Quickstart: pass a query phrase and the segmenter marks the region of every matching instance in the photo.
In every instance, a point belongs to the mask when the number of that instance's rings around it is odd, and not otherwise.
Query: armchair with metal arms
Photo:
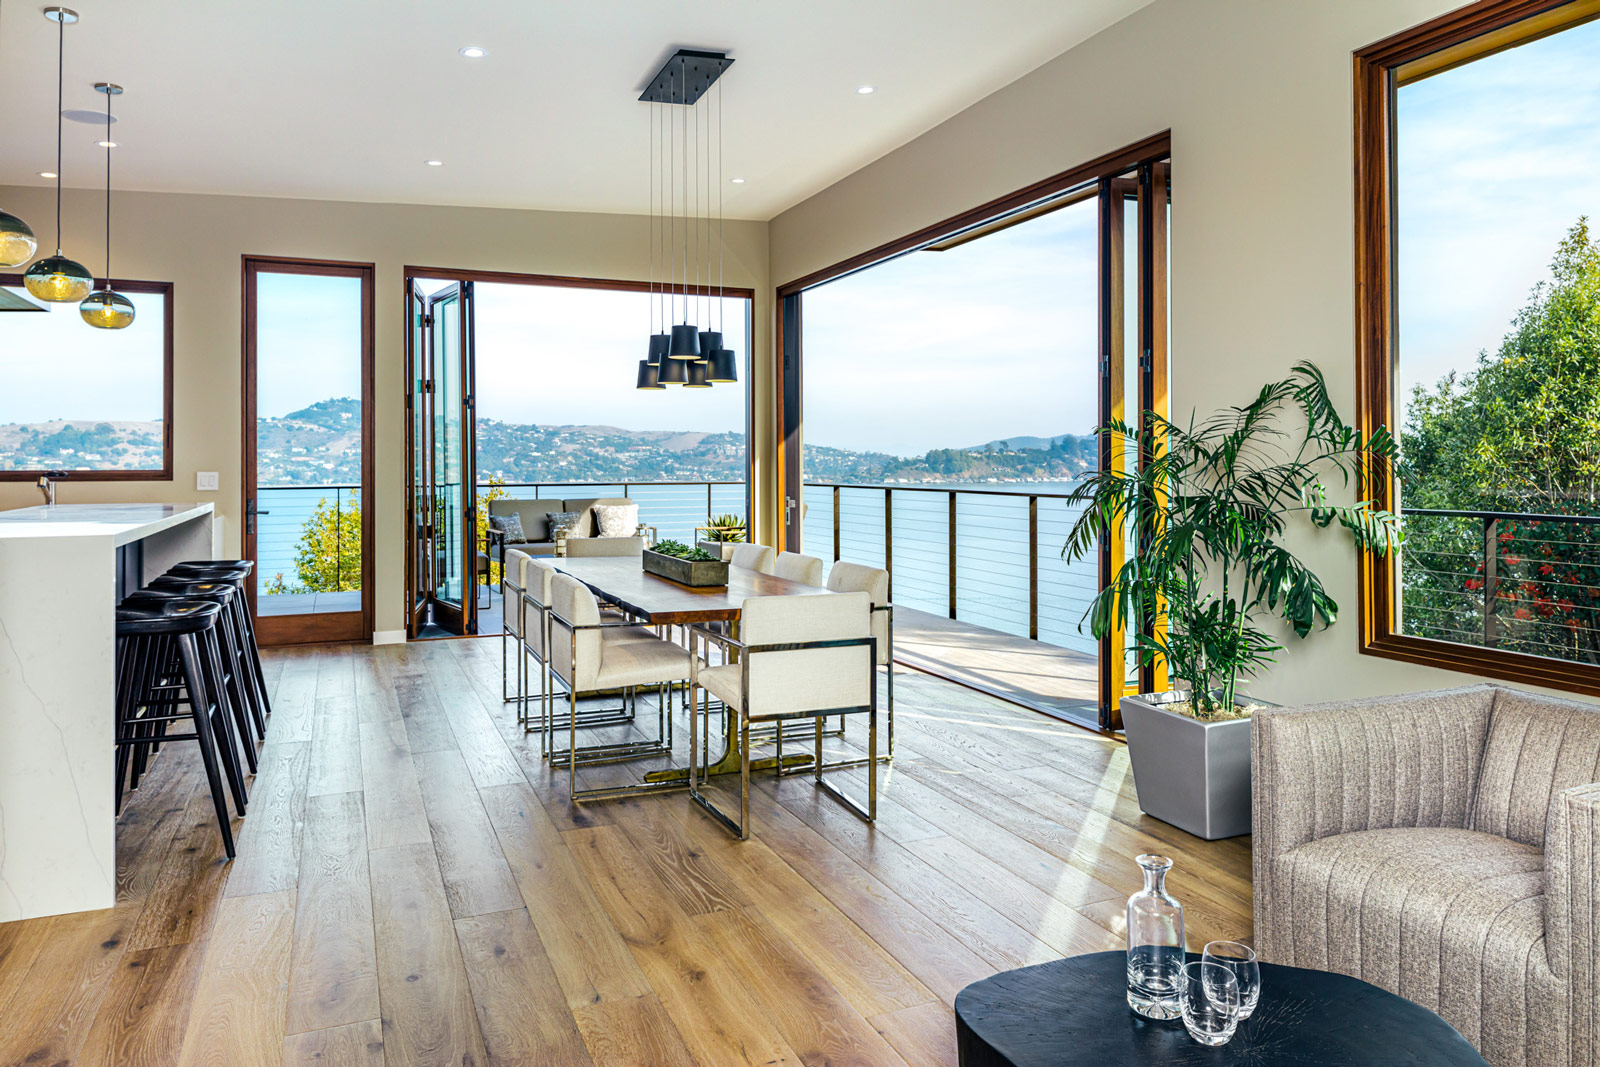
[[[740,640],[702,628],[692,629],[690,638],[720,645],[729,661],[713,668],[691,654],[689,791],[694,801],[742,840],[749,837],[750,729],[752,722],[781,724],[792,719],[811,718],[815,723],[816,758],[813,764],[815,786],[864,820],[875,821],[877,804],[877,732],[876,639],[871,632],[871,598],[865,591],[813,597],[773,596],[748,598],[741,607]],[[737,821],[721,810],[701,791],[700,747],[709,751],[710,695],[720,698],[728,714],[736,716],[740,757],[740,809]],[[868,718],[868,795],[865,807],[823,779],[824,770],[835,769],[822,763],[823,719],[831,715],[867,714]],[[701,719],[699,689],[707,690],[705,717]]]

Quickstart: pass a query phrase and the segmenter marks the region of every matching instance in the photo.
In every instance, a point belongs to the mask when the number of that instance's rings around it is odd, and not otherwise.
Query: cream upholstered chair
[[[739,544],[733,547],[729,561],[732,566],[771,575],[774,569],[774,553],[771,547],[755,544]]]
[[[772,573],[778,577],[812,586],[822,587],[823,583],[823,562],[820,558],[786,551],[777,554]]]
[[[501,582],[502,602],[502,629],[501,634],[503,703],[517,701],[519,725],[525,722],[525,688],[524,673],[528,657],[522,651],[528,610],[525,595],[525,574],[530,555],[520,550],[507,548],[504,553]],[[519,651],[516,664],[516,693],[508,693],[509,645],[514,641]]]
[[[603,557],[640,557],[646,544],[646,539],[643,535],[634,537],[595,537],[569,538],[564,541],[565,553],[568,558]]]
[[[1350,974],[1437,1011],[1497,1067],[1591,1067],[1600,1061],[1600,774],[1600,707],[1491,685],[1254,713],[1253,732],[1255,947],[1265,961]]]
[[[538,714],[528,711],[528,697],[525,690],[519,720],[526,732],[539,732],[541,742],[541,754],[548,757],[552,752],[554,731],[570,726],[564,718],[557,717],[550,703],[551,687],[547,684],[548,662],[547,650],[550,644],[550,613],[553,602],[553,581],[559,573],[551,563],[537,557],[529,557],[524,571],[523,592],[524,615],[522,645],[524,656],[539,664]],[[632,709],[625,703],[621,708],[580,710],[577,721],[578,728],[614,726],[633,722]],[[626,616],[617,611],[600,608],[601,623],[625,622]],[[524,674],[524,687],[536,672],[530,670]]]
[[[823,779],[822,748],[823,717],[864,712],[868,716],[869,754],[876,756],[877,708],[870,597],[864,592],[821,596],[776,596],[747,598],[741,608],[741,639],[737,641],[700,629],[693,634],[738,655],[738,662],[713,667],[692,656],[689,777],[691,797],[743,840],[749,836],[750,724],[808,718],[815,720],[817,752],[813,765],[815,786],[869,822],[876,817],[877,783],[876,758],[868,761],[868,799],[865,807]],[[740,736],[740,810],[737,822],[717,808],[700,790],[698,725],[700,717],[699,688],[719,698],[735,717]]]
[[[887,570],[839,560],[834,562],[828,574],[826,588],[836,592],[866,592],[871,598],[873,607],[872,632],[876,640],[877,665],[886,668],[886,728],[887,740],[884,761],[892,761],[894,750],[893,606],[889,599],[889,574]],[[833,765],[837,767],[858,766],[865,761],[857,760]]]
[[[569,798],[576,800],[626,795],[628,788],[577,790],[576,771],[578,764],[622,762],[626,760],[671,755],[672,729],[667,686],[691,677],[690,653],[684,648],[655,636],[651,631],[622,619],[605,621],[595,596],[585,585],[568,575],[558,573],[552,578],[548,659],[551,676],[568,693],[568,749],[548,753],[553,764],[565,763],[569,770]],[[579,695],[622,690],[626,707],[636,708],[638,688],[656,687],[658,720],[656,739],[578,746],[577,739],[580,717],[577,704]]]

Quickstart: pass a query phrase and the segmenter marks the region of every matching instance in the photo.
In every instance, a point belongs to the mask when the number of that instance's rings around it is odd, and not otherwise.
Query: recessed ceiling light
[[[740,177],[737,177],[730,179],[732,184],[742,184],[746,183],[746,179]]]
[[[857,88],[856,92],[861,95],[868,95],[874,93],[876,90],[875,86],[869,85],[862,85]]]
[[[58,177],[58,173],[46,171],[44,172],[39,172],[39,177],[47,179],[54,179]]]
[[[486,57],[488,53],[485,48],[478,46],[466,46],[459,49],[459,54],[470,59],[478,59]]]
[[[425,161],[426,165],[432,167],[439,167],[443,165],[443,161],[434,159]]]
[[[118,142],[101,140],[101,141],[96,142],[97,147],[104,148],[115,148],[119,146]]]

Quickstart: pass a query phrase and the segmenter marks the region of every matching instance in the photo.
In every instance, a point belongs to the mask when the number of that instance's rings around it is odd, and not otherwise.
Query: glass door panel
[[[427,299],[414,284],[408,296],[408,431],[411,460],[411,489],[408,499],[408,527],[410,534],[408,636],[417,637],[426,621],[427,609],[433,593],[431,518],[433,514],[431,423],[432,408],[429,387],[432,377],[428,330]]]
[[[433,376],[431,391],[431,547],[433,621],[450,633],[461,634],[476,633],[475,571],[476,567],[475,493],[473,488],[470,408],[471,400],[470,289],[457,282],[433,294],[428,300],[429,340]]]

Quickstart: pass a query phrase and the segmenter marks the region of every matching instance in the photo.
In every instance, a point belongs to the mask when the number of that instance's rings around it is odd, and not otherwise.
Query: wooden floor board
[[[502,700],[498,638],[381,646],[328,646],[266,650],[263,663],[274,708],[247,817],[233,820],[240,856],[226,861],[194,744],[165,745],[119,819],[116,908],[0,925],[0,1064],[412,1067],[556,1063],[573,1067],[719,1067],[746,1064],[954,1067],[952,1000],[966,984],[1013,965],[1121,945],[1126,897],[1142,882],[1133,856],[1155,850],[1175,858],[1169,885],[1186,907],[1191,942],[1251,935],[1249,840],[1202,842],[1140,812],[1125,748],[1118,742],[921,673],[897,673],[897,760],[879,768],[880,819],[869,827],[799,776],[752,780],[752,839],[738,842],[681,792],[573,806],[565,768],[551,766]],[[659,761],[581,768],[579,786],[632,783]],[[862,755],[866,731],[859,720],[824,744],[829,760]],[[862,768],[830,772],[840,789],[864,797],[868,775]],[[651,721],[590,734],[611,741],[656,726]],[[686,716],[675,707],[677,763],[687,752]],[[726,804],[736,778],[707,786]]]

